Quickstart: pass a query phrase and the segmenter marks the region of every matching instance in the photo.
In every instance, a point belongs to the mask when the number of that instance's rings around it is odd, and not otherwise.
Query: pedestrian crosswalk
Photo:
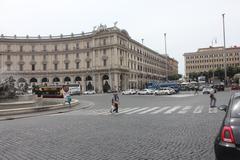
[[[214,114],[218,113],[218,109],[216,108],[210,108],[207,106],[167,106],[149,107],[139,107],[135,106],[137,107],[121,107],[118,114],[131,115],[153,115],[162,114],[166,115],[177,114],[181,115],[186,114],[199,114],[203,113]],[[108,109],[93,109],[95,110],[90,110],[88,111],[89,115],[111,115],[111,114]]]

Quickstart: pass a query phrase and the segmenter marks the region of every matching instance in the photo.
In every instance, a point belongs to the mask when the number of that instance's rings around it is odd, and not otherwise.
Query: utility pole
[[[225,33],[225,19],[224,18],[225,14],[226,13],[222,14],[223,22],[223,35],[224,49],[223,47],[224,55],[224,76],[225,74],[224,82],[225,80],[225,85],[227,85],[227,76],[226,61],[226,48]]]
[[[166,63],[165,68],[166,66],[165,70],[166,68],[166,83],[168,80],[168,61],[167,48],[166,37],[166,33],[164,33],[164,37],[165,47],[165,53],[166,59]]]

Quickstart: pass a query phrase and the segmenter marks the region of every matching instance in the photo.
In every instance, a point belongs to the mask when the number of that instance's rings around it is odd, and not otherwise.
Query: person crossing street
[[[110,112],[113,113],[113,112],[118,113],[119,101],[119,97],[117,92],[115,92],[117,91],[113,92],[112,101],[112,108]]]

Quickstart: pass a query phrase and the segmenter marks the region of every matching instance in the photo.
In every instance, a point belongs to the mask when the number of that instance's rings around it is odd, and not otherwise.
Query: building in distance
[[[126,30],[114,26],[109,28],[105,24],[94,28],[92,32],[77,34],[54,36],[40,36],[34,37],[28,36],[24,37],[0,35],[0,79],[5,78],[9,76],[13,76],[17,83],[22,82],[26,82],[30,84],[57,84],[76,83],[80,84],[82,91],[91,90],[96,90],[96,92],[106,92],[110,90],[124,90],[130,88],[135,88],[142,89],[150,81],[159,81],[166,78],[166,56],[158,53],[144,45],[131,38]],[[174,59],[168,56],[168,74],[178,74],[178,62]]]

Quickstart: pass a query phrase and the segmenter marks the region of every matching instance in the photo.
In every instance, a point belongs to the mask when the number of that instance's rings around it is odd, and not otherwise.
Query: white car
[[[172,93],[170,89],[168,88],[160,88],[162,94],[167,95],[171,95]]]
[[[123,95],[131,95],[136,94],[136,90],[132,89],[128,89],[130,90],[123,91],[122,94]]]
[[[176,92],[173,88],[169,87],[165,88],[169,90],[171,94],[175,94]]]
[[[216,93],[215,89],[214,89],[210,87],[205,87],[204,89],[203,87],[202,93],[205,94]]]
[[[90,95],[95,94],[97,93],[93,90],[89,90],[84,92],[83,93],[83,94],[88,95],[92,94]]]
[[[153,90],[147,89],[143,89],[145,90],[141,90],[136,93],[139,95],[149,95],[153,94]]]
[[[165,91],[163,90],[155,90],[154,93],[156,95],[164,95],[165,93]]]

